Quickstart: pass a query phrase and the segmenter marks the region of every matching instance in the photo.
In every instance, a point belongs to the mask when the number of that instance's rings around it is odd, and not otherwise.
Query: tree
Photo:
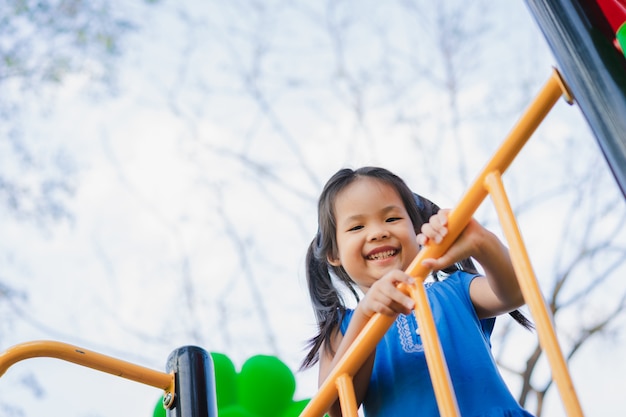
[[[127,13],[132,4],[114,5],[107,1],[57,0],[0,0],[0,112],[0,213],[13,219],[46,227],[57,222],[71,220],[72,214],[66,205],[75,192],[76,186],[73,158],[62,143],[53,143],[47,136],[29,137],[24,134],[23,128],[31,124],[36,114],[49,115],[55,111],[55,95],[73,79],[83,78],[94,92],[97,85],[111,91],[115,90],[116,62],[124,50],[124,42],[128,35],[139,28],[139,24],[130,19]],[[0,338],[11,329],[13,320],[19,319],[22,312],[17,306],[29,298],[12,277],[3,272],[0,276],[0,309],[4,318]],[[23,379],[34,393],[42,394],[35,376]],[[20,415],[20,406],[10,406],[0,399],[0,407],[12,415]],[[11,261],[12,253],[1,253],[2,265]],[[156,1],[146,0],[147,5]]]
[[[0,50],[0,117],[3,121],[0,133],[0,146],[2,158],[0,173],[0,204],[11,213],[21,219],[58,220],[69,216],[63,200],[71,196],[75,187],[70,176],[71,166],[62,147],[51,149],[52,157],[36,150],[42,146],[42,138],[25,138],[21,133],[23,126],[31,120],[25,115],[39,110],[49,113],[54,106],[54,93],[73,77],[82,77],[91,83],[115,88],[115,62],[124,49],[124,37],[140,26],[129,18],[127,11],[130,5],[121,8],[106,1],[63,0],[57,1],[1,0],[0,5],[0,36],[3,40]],[[147,4],[155,0],[146,0]]]
[[[552,62],[538,32],[516,38],[505,37],[512,28],[530,30],[516,14],[501,19],[491,4],[448,1],[432,3],[403,1],[388,4],[333,2],[313,6],[305,2],[260,4],[241,0],[219,8],[178,11],[188,37],[179,68],[185,69],[168,88],[169,106],[187,127],[186,143],[190,160],[205,179],[207,196],[229,231],[223,235],[239,255],[248,285],[234,271],[219,299],[221,309],[219,329],[229,348],[240,350],[229,333],[240,325],[232,314],[242,307],[257,321],[266,316],[263,301],[274,297],[267,276],[284,283],[279,260],[271,252],[283,242],[302,242],[303,248],[312,234],[296,213],[309,211],[330,167],[366,162],[390,166],[426,194],[445,205],[452,205],[530,101],[549,73]],[[593,292],[571,277],[582,274],[602,256],[610,256],[611,274],[602,269],[593,272],[611,280],[621,271],[619,227],[606,228],[604,209],[618,226],[625,210],[610,181],[603,177],[604,186],[598,196],[590,187],[581,187],[581,177],[597,185],[596,168],[599,163],[593,141],[583,128],[569,131],[567,148],[540,131],[539,145],[528,145],[530,155],[542,155],[538,160],[523,157],[506,177],[512,186],[516,212],[523,218],[530,212],[534,221],[546,201],[572,202],[561,219],[576,225],[589,215],[585,230],[597,240],[593,248],[587,235],[570,233],[577,229],[556,223],[570,246],[580,248],[567,258],[558,250],[540,258],[540,271],[555,271],[539,277],[549,294],[553,287],[553,312],[558,318],[594,302]],[[539,350],[531,350],[525,363],[504,348],[497,351],[504,369],[520,369],[520,402],[530,408],[529,392],[537,393],[536,412],[539,416],[549,383],[530,383],[547,369],[545,364],[534,360]],[[597,323],[608,325],[622,317],[624,286],[617,284],[617,303],[592,323],[566,321],[558,330],[569,358],[592,336],[598,336]],[[254,201],[255,207],[266,203],[288,225],[263,249],[260,238],[267,242],[266,227],[229,216],[237,201]],[[270,325],[261,338],[273,354],[284,355],[281,334]],[[553,181],[528,177],[527,163],[538,170],[538,161]],[[581,157],[580,143],[588,143],[589,164],[567,163]],[[499,333],[505,347],[507,338],[521,337],[517,328],[504,325],[506,332]],[[219,160],[233,176],[205,170]],[[197,305],[198,291],[185,290],[189,305]],[[569,282],[575,294],[563,301],[563,282]],[[480,220],[495,226],[495,216],[481,210]],[[202,128],[209,122],[220,127],[219,134]],[[257,304],[239,302],[251,295]],[[569,171],[571,164],[580,169],[573,175]],[[415,157],[401,158],[399,150]],[[209,340],[208,336],[196,335],[201,342]],[[509,71],[501,71],[499,66],[508,65]],[[264,319],[256,324],[269,326]],[[554,248],[563,248],[556,240]]]
[[[123,121],[131,119],[139,126],[129,130],[102,129],[108,178],[115,177],[116,190],[90,194],[97,205],[105,205],[86,228],[90,281],[88,286],[77,277],[73,282],[92,319],[103,326],[74,323],[72,329],[90,343],[130,351],[136,348],[160,367],[162,350],[178,343],[192,343],[226,353],[239,364],[255,353],[275,354],[295,369],[301,360],[304,341],[313,334],[314,321],[303,290],[303,254],[315,231],[315,201],[323,182],[341,165],[380,164],[400,173],[415,190],[450,208],[456,201],[547,78],[552,62],[540,36],[521,7],[513,12],[488,2],[362,1],[295,2],[239,0],[227,2],[181,2],[166,4],[148,18],[144,37],[138,39],[132,68],[125,69],[117,88],[133,107],[108,108],[107,116],[132,111]],[[556,109],[544,126],[505,177],[524,230],[539,230],[531,223],[553,211],[546,203],[570,203],[585,217],[591,208],[615,207],[610,217],[594,216],[597,242],[594,261],[619,246],[600,219],[621,219],[624,212],[608,180],[597,200],[592,187],[580,187],[575,178],[592,179],[595,149],[564,153],[567,144],[593,143],[588,134],[568,121],[577,111]],[[536,378],[546,369],[543,362],[528,368],[510,342],[525,336],[529,358],[535,346],[534,335],[502,321],[494,346],[516,392],[523,392],[523,379],[513,373],[529,369],[528,390],[545,388]],[[558,251],[545,257],[544,234],[531,233],[528,243],[546,289],[575,258],[573,250],[561,265]],[[561,339],[590,327],[589,323],[558,320]],[[574,249],[591,243],[582,233],[566,237]],[[494,214],[485,209],[476,215],[487,225],[497,228]],[[80,307],[56,304],[69,318]],[[618,281],[612,299],[619,299],[625,288]],[[581,294],[569,311],[577,311],[585,302]],[[558,232],[575,229],[550,223]],[[315,382],[303,385],[312,396]],[[598,201],[597,206],[585,206],[579,201]],[[581,281],[567,279],[576,291]],[[86,271],[73,272],[81,279]]]

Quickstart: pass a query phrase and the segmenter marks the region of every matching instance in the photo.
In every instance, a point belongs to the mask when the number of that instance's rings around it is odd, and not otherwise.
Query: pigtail
[[[519,310],[515,310],[509,313],[509,315],[517,322],[521,325],[528,330],[533,330],[535,327],[533,323]]]
[[[429,221],[430,217],[438,212],[440,209],[435,203],[413,192],[415,202],[418,208],[420,216],[422,219],[422,224]],[[467,258],[441,271],[442,272],[448,275],[457,271],[463,271],[474,274],[479,273],[474,263],[471,258]],[[534,326],[530,320],[519,310],[514,310],[508,314],[522,326],[528,330],[534,329]],[[432,276],[435,280],[439,281],[439,271],[433,271]]]
[[[306,253],[306,274],[309,293],[318,325],[318,334],[309,340],[307,344],[309,351],[302,363],[300,369],[307,369],[319,361],[319,351],[324,342],[330,339],[333,333],[338,330],[338,325],[346,310],[344,301],[340,293],[334,285],[326,258],[320,246],[320,232],[311,243]],[[353,287],[347,286],[358,301],[359,297]],[[331,349],[330,343],[325,343],[325,349]]]

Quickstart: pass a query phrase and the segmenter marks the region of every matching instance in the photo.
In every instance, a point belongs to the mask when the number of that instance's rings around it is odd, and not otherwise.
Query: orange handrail
[[[23,360],[38,357],[47,357],[60,359],[131,380],[165,390],[165,398],[171,398],[167,394],[174,395],[174,374],[161,372],[75,346],[61,342],[51,341],[32,341],[13,346],[0,354],[0,377],[14,364]]]
[[[448,215],[448,234],[440,244],[429,244],[421,250],[405,272],[417,279],[413,285],[402,285],[401,289],[414,299],[416,307],[415,311],[436,398],[441,416],[452,417],[460,414],[428,300],[426,296],[423,283],[430,271],[422,265],[424,259],[440,257],[461,233],[490,190],[495,190],[500,206],[501,196],[493,183],[493,174],[499,175],[505,171],[547,114],[562,95],[571,105],[573,98],[558,71],[554,69],[552,75],[534,100],[455,208]],[[340,360],[303,411],[299,417],[321,417],[339,397],[335,381],[353,377],[394,321],[393,317],[375,314],[368,322]],[[558,347],[550,321],[541,316],[537,328],[542,346],[549,351],[548,358],[555,374],[562,398],[567,404],[567,411],[573,416],[583,416],[565,366],[561,351]],[[539,288],[527,282],[519,282],[532,313],[543,315],[540,304],[534,301],[542,298]],[[529,275],[518,270],[523,269],[523,262],[515,261],[519,281],[531,281]],[[351,412],[343,417],[357,417],[356,412]],[[342,394],[340,402],[350,398]],[[513,250],[520,250],[516,243]],[[521,259],[518,254],[513,259]],[[357,410],[352,405],[349,410]]]
[[[564,406],[568,416],[582,417],[583,415],[581,407],[575,392],[574,386],[568,371],[566,362],[561,352],[553,324],[553,318],[541,293],[537,279],[534,273],[514,215],[503,186],[501,177],[499,173],[494,172],[487,177],[485,184],[488,189],[498,213],[505,236],[511,250],[512,260],[524,299],[534,319],[540,345],[548,358],[557,387],[563,400]]]

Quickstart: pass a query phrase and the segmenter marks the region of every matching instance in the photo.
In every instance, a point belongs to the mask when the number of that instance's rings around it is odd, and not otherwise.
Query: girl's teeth
[[[394,255],[395,251],[391,250],[389,251],[381,252],[370,256],[369,258],[373,260],[379,260],[384,259],[390,257]]]

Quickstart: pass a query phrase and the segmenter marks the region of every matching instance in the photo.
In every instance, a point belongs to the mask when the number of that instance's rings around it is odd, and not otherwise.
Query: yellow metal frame
[[[54,341],[32,341],[13,346],[0,354],[0,377],[14,364],[23,360],[38,357],[47,357],[60,359],[124,378],[164,390],[164,406],[167,407],[172,402],[175,391],[175,378],[174,373],[164,373],[111,357],[68,344]]]
[[[571,105],[573,98],[558,71],[554,69],[553,74],[506,139],[454,209],[449,213],[448,224],[449,233],[439,245],[427,245],[416,257],[406,271],[418,281],[412,285],[402,285],[401,289],[413,298],[416,304],[416,315],[441,417],[459,417],[459,410],[423,283],[430,271],[421,264],[424,259],[440,257],[446,251],[464,228],[487,195],[491,195],[511,251],[512,260],[525,301],[534,319],[541,347],[545,351],[568,416],[583,416],[582,411],[552,324],[552,316],[546,305],[533,271],[503,185],[501,176],[560,97],[564,96]],[[64,360],[165,390],[164,406],[171,404],[175,391],[175,375],[157,371],[64,343],[52,341],[34,341],[16,345],[0,354],[0,377],[12,365],[19,361],[35,357],[50,357]],[[356,417],[358,408],[353,385],[353,377],[394,321],[392,317],[375,314],[369,321],[299,417],[312,417],[323,416],[328,408],[339,398],[343,417]]]
[[[401,289],[414,299],[416,316],[441,417],[452,417],[460,415],[456,399],[423,283],[430,271],[422,265],[423,260],[441,256],[460,234],[487,195],[491,195],[510,248],[512,260],[524,299],[534,319],[541,347],[545,351],[558,389],[568,416],[583,416],[583,414],[554,331],[551,314],[541,293],[501,180],[501,176],[560,97],[564,97],[568,103],[573,104],[573,98],[559,72],[554,68],[552,75],[523,115],[455,208],[448,215],[448,234],[439,245],[428,245],[421,250],[405,272],[417,279],[413,285],[402,285]],[[353,377],[394,321],[393,317],[375,314],[369,321],[300,415],[300,417],[321,417],[338,398],[344,417],[356,417],[358,408],[353,388]]]

